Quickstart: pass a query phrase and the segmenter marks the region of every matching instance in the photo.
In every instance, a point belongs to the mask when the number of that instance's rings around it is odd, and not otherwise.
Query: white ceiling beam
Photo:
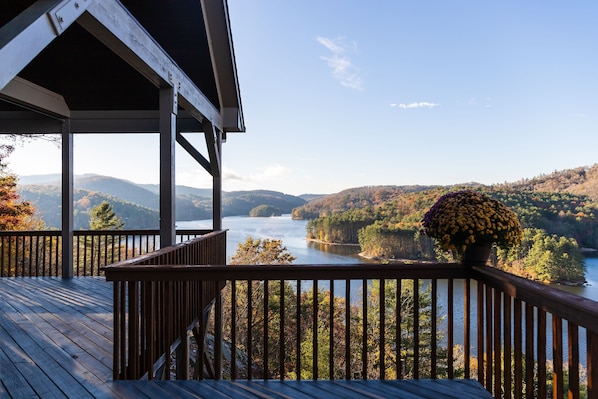
[[[61,95],[44,88],[31,82],[16,76],[4,88],[0,90],[0,98],[12,103],[46,114],[57,117],[62,117],[66,118],[70,117],[70,110],[64,99]]]
[[[83,27],[159,88],[167,85],[175,88],[178,93],[180,105],[201,122],[205,117],[215,126],[222,130],[223,126],[222,117],[218,110],[145,30],[139,24],[124,7],[121,3],[115,0],[104,0],[95,3],[88,8],[88,12],[81,16],[78,21]]]
[[[2,89],[13,80],[22,69],[30,62],[52,41],[75,21],[93,0],[39,0],[32,5],[0,29],[0,60],[2,60],[2,67],[0,71],[0,89]]]

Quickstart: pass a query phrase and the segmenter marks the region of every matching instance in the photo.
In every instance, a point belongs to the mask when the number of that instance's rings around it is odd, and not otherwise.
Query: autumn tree
[[[5,145],[0,145],[0,231],[31,230],[38,230],[43,228],[43,223],[34,217],[35,208],[29,203],[22,201],[17,191],[17,177],[7,171],[7,158],[13,150],[13,146]],[[30,237],[20,237],[10,236],[0,242],[0,258],[7,260],[1,266],[1,276],[25,275],[31,272],[27,270],[32,267],[31,256],[32,251],[37,252],[38,246],[51,245],[52,238],[33,242]],[[15,252],[18,245],[22,249],[17,257]],[[39,261],[35,264],[39,267]]]
[[[12,151],[12,147],[5,145],[0,145],[0,230],[4,231],[11,230],[26,230],[31,228],[36,224],[32,217],[35,211],[33,206],[27,202],[20,201],[20,197],[17,191],[17,176],[6,171],[6,159]]]

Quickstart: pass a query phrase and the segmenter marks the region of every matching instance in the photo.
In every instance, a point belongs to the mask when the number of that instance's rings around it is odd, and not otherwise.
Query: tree
[[[6,159],[13,150],[13,146],[0,145],[0,230],[5,231],[43,229],[43,223],[34,216],[35,209],[30,203],[21,201],[17,189],[17,177],[6,170]],[[28,269],[32,266],[30,254],[37,253],[39,246],[50,245],[54,239],[48,238],[34,241],[29,237],[22,237],[10,236],[4,238],[0,244],[0,259],[4,260],[0,267],[0,273],[4,276],[24,275],[29,273]],[[15,256],[18,247],[20,257]]]
[[[91,210],[90,215],[90,220],[89,222],[91,230],[120,230],[124,226],[124,222],[122,222],[121,218],[117,217],[111,206],[109,202],[104,201],[98,205]]]
[[[80,262],[84,264],[90,261],[90,269],[93,274],[94,265],[103,266],[110,264],[121,259],[120,254],[121,248],[119,239],[112,235],[107,233],[98,236],[92,235],[87,237],[82,244],[78,242],[80,247],[78,252],[81,257]],[[91,210],[89,224],[91,230],[121,230],[125,223],[115,214],[110,203],[105,200]]]
[[[251,217],[262,217],[281,216],[281,212],[280,209],[274,206],[270,205],[259,205],[251,210],[249,213],[250,218]]]
[[[34,213],[35,209],[30,203],[20,201],[20,197],[17,191],[17,177],[6,171],[6,165],[5,160],[12,151],[12,147],[5,145],[0,145],[0,230],[27,230],[37,225],[32,217]]]
[[[296,258],[287,251],[286,247],[282,245],[282,240],[272,239],[255,239],[249,236],[244,243],[239,243],[237,250],[230,263],[233,265],[249,265],[272,264],[291,264]]]
[[[250,368],[255,378],[266,375],[271,379],[280,369],[279,359],[276,350],[282,345],[290,350],[292,340],[296,336],[297,326],[294,318],[296,306],[296,290],[289,282],[275,281],[230,281],[222,291],[223,305],[223,333],[227,340],[232,341],[233,327],[236,338],[231,344],[247,355],[247,365],[239,368],[237,378],[247,378]],[[230,263],[234,265],[275,265],[291,264],[296,258],[287,251],[281,240],[271,239],[255,239],[249,236],[244,243],[239,243],[235,254]],[[285,352],[284,365],[291,365],[294,352],[289,350]],[[281,323],[281,308],[285,309],[284,319]],[[235,313],[231,312],[233,301],[236,307]],[[269,332],[266,337],[264,331]],[[281,332],[281,324],[284,326]]]

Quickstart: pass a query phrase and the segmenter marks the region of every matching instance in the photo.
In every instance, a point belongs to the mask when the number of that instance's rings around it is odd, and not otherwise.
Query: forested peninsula
[[[531,279],[552,283],[583,284],[585,280],[583,256],[593,254],[598,246],[598,221],[596,217],[598,205],[598,165],[561,171],[521,181],[488,186],[474,183],[450,186],[375,186],[350,189],[309,202],[293,211],[293,219],[308,219],[307,230],[307,239],[336,244],[359,244],[363,256],[388,260],[430,260],[451,261],[450,255],[436,249],[431,239],[420,234],[421,221],[425,213],[440,196],[452,191],[467,189],[479,191],[502,202],[516,212],[524,229],[524,236],[522,245],[507,252],[496,248],[493,258],[495,266]]]

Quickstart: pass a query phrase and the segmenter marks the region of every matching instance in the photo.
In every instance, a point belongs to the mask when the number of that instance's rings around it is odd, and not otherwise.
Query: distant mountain
[[[212,197],[212,188],[198,188],[180,185],[176,186],[177,195],[190,195],[199,197],[210,198]],[[159,184],[140,184],[139,186],[158,195],[159,191]]]
[[[117,215],[125,221],[125,228],[134,229],[159,228],[159,198],[157,185],[141,185],[128,181],[107,176],[93,175],[75,177],[75,229],[85,229],[89,228],[89,211],[100,203],[105,200],[111,203]],[[40,184],[19,184],[19,191],[22,198],[33,203],[41,217],[49,228],[61,228],[61,195],[59,174],[33,177],[24,177],[20,181],[41,181],[46,183]],[[291,213],[293,208],[303,205],[306,201],[301,198],[273,191],[262,190],[223,193],[223,216],[249,215],[250,211],[257,206],[266,205],[276,207],[283,213]],[[212,215],[211,189],[201,189],[184,186],[177,186],[176,211],[176,220],[189,220],[210,219]]]
[[[132,229],[154,229],[158,228],[159,215],[157,211],[105,194],[82,189],[74,189],[74,229],[89,229],[89,211],[103,201],[109,201],[117,215],[122,218],[125,223],[125,228]],[[18,187],[21,198],[34,204],[38,216],[43,219],[48,228],[61,228],[61,191],[59,186],[53,185],[29,185]]]
[[[137,184],[126,180],[105,176],[96,175],[92,176],[76,178],[74,183],[75,189],[82,189],[105,194],[155,210],[159,210],[159,196]]]

